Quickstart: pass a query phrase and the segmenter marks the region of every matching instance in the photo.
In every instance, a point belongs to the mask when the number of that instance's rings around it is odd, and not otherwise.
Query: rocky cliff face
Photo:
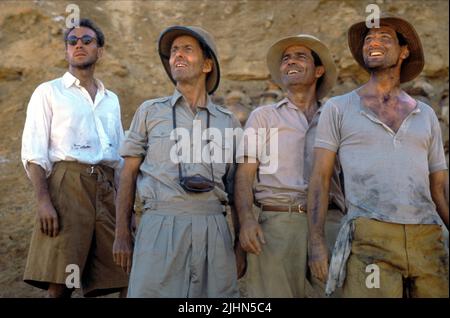
[[[404,86],[411,94],[428,102],[440,117],[448,152],[448,1],[366,1],[301,0],[253,1],[214,1],[210,0],[172,1],[37,1],[0,1],[0,128],[0,143],[0,296],[42,296],[42,292],[24,285],[21,281],[34,217],[34,195],[20,162],[20,144],[27,103],[33,91],[39,83],[61,76],[67,67],[64,57],[64,45],[62,39],[67,3],[79,4],[82,17],[91,17],[103,30],[106,37],[106,53],[97,70],[97,76],[120,97],[124,127],[128,128],[135,110],[146,99],[172,94],[173,87],[163,70],[157,54],[156,43],[159,33],[166,27],[174,24],[199,25],[209,30],[216,38],[222,69],[222,82],[214,98],[243,112],[254,107],[267,98],[280,98],[280,91],[270,84],[264,57],[271,43],[282,37],[302,33],[314,34],[329,45],[339,69],[339,80],[331,95],[344,93],[360,85],[368,77],[354,61],[347,46],[346,32],[350,25],[364,16],[366,4],[375,2],[384,10],[403,16],[414,25],[422,40],[426,59],[425,68],[420,77]]]

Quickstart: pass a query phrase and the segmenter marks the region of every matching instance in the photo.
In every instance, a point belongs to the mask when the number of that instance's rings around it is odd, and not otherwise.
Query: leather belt
[[[90,176],[99,174],[103,172],[103,173],[107,173],[113,175],[114,175],[114,169],[108,166],[101,164],[90,164],[82,163],[75,161],[57,161],[59,162],[55,162],[55,167],[58,165],[62,165],[72,170],[81,172],[89,174]]]
[[[281,206],[267,205],[259,205],[263,211],[286,212],[290,212],[304,214],[302,213],[307,213],[307,209],[305,205],[299,204],[297,205],[285,205]],[[328,209],[329,210],[336,209],[340,210],[340,208],[333,202],[329,204]]]
[[[265,205],[261,205],[261,206],[262,211],[266,211],[285,212],[289,212],[298,213],[302,214],[307,212],[306,207],[306,206],[299,204],[297,205],[287,205],[281,206]]]

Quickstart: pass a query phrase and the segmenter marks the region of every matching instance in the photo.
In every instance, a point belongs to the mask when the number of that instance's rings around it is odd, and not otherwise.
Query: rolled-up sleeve
[[[52,119],[52,112],[50,99],[51,97],[51,87],[46,84],[40,84],[33,93],[28,104],[25,124],[22,139],[21,159],[27,174],[29,177],[29,169],[28,164],[33,163],[42,167],[45,171],[47,177],[51,174],[52,164],[49,158],[49,153],[50,131]]]
[[[146,121],[147,117],[147,108],[145,103],[139,107],[134,116],[129,130],[125,135],[124,139],[120,147],[119,154],[123,157],[144,157],[146,154],[148,146],[148,137]]]
[[[337,153],[340,144],[339,113],[338,107],[329,101],[323,107],[319,120],[317,128],[316,137],[314,147],[317,148],[324,148]]]

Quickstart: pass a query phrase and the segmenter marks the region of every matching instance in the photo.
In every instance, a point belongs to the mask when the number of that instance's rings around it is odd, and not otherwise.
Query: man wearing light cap
[[[380,26],[368,28],[364,20],[350,27],[348,34],[349,47],[355,59],[371,75],[368,82],[350,93],[330,99],[324,107],[318,126],[315,148],[315,162],[308,200],[308,212],[310,224],[311,273],[323,281],[327,280],[326,293],[331,294],[335,288],[341,286],[344,297],[448,297],[448,254],[444,246],[441,226],[443,221],[448,228],[448,205],[445,200],[444,189],[447,171],[439,123],[433,109],[422,102],[412,98],[400,88],[400,84],[410,81],[420,74],[424,65],[424,56],[420,40],[412,25],[403,19],[384,13],[378,20]],[[327,248],[322,234],[327,208],[329,175],[337,153],[343,169],[348,213],[343,221],[329,266]]]
[[[216,161],[210,158],[211,162],[189,160],[185,158],[184,148],[182,162],[174,161],[173,154],[179,154],[178,145],[175,130],[184,129],[195,139],[195,125],[200,123],[203,135],[208,128],[215,128],[225,137],[224,129],[240,127],[236,118],[227,110],[213,103],[210,97],[219,85],[220,73],[217,50],[211,34],[198,27],[172,26],[163,31],[158,42],[158,49],[165,70],[176,87],[174,95],[144,102],[136,112],[125,140],[119,152],[125,159],[124,169],[121,175],[117,206],[117,221],[114,254],[115,261],[127,272],[131,270],[128,297],[238,297],[236,266],[231,237],[224,213],[224,205],[229,203],[232,198],[233,174],[233,160]],[[130,227],[131,213],[136,189],[144,208],[133,251]],[[219,138],[200,140],[203,149],[211,144],[225,153],[229,143]],[[189,140],[188,148],[194,153],[196,140]]]
[[[261,106],[252,112],[246,124],[245,134],[250,136],[249,140],[259,140],[256,152],[252,153],[250,142],[246,145],[242,142],[237,155],[238,167],[236,174],[235,201],[240,223],[240,245],[247,253],[247,272],[242,281],[249,297],[297,297],[320,296],[313,294],[312,286],[307,279],[307,237],[308,233],[306,211],[307,189],[313,161],[313,145],[318,119],[321,112],[320,99],[326,96],[336,81],[336,68],[328,48],[318,39],[310,35],[299,35],[282,39],[271,46],[267,55],[267,62],[273,81],[282,87],[287,93],[287,97],[276,104]],[[337,167],[330,202],[329,226],[327,234],[331,246],[337,233],[344,205],[342,192],[339,186],[338,169]],[[271,148],[272,143],[278,143],[278,153],[271,153],[268,157],[262,148]],[[251,210],[254,202],[261,210],[257,220]],[[272,170],[266,165],[270,161],[276,161],[277,168]],[[278,136],[270,132],[271,128],[278,128]],[[257,135],[251,137],[252,130]]]

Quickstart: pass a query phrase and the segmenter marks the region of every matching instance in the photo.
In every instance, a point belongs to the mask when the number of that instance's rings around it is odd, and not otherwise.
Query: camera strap
[[[172,116],[173,126],[174,132],[177,127],[176,120],[176,105],[173,105],[172,108]],[[179,180],[182,180],[182,174],[181,161],[179,161],[178,164]],[[211,169],[212,179],[213,184],[215,183],[214,179],[213,166],[210,153],[209,151],[210,157],[210,165]],[[209,129],[210,127],[210,115],[209,110],[206,109],[207,115],[207,125],[206,129]],[[208,137],[207,144],[209,149],[209,147],[210,139],[208,135]],[[177,148],[177,156],[178,154],[178,146]],[[176,144],[178,141],[177,139]]]

